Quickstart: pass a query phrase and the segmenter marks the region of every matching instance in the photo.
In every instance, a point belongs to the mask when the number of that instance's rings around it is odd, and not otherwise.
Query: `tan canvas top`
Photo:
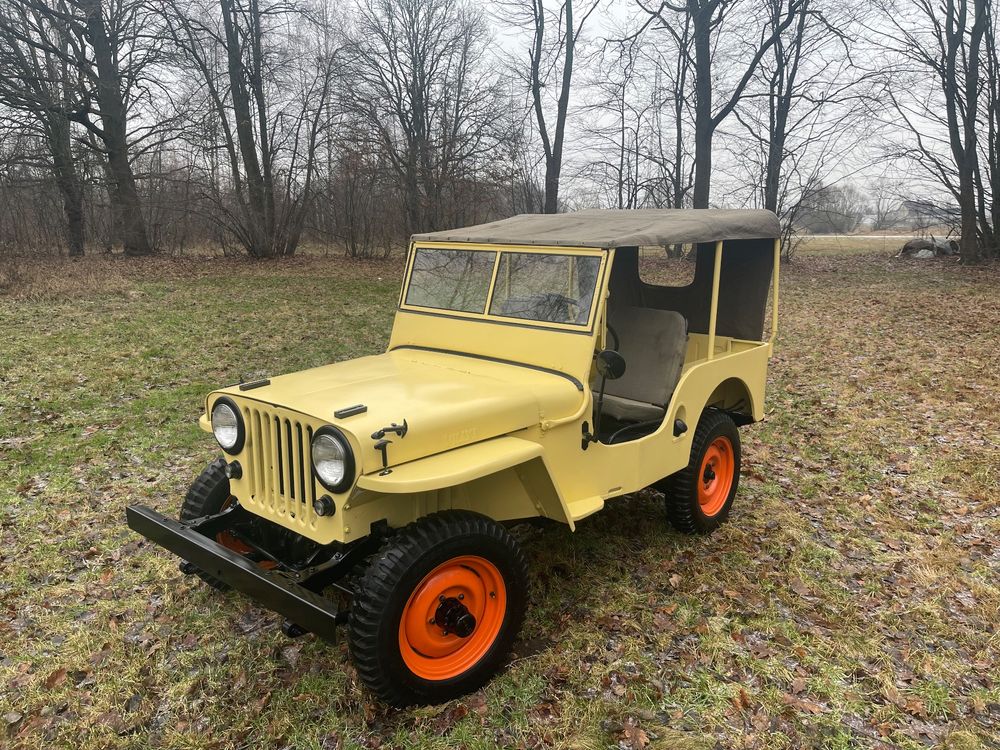
[[[699,243],[733,239],[770,239],[780,236],[780,223],[775,213],[764,210],[693,209],[656,209],[610,210],[590,209],[558,214],[523,214],[497,221],[464,228],[413,235],[413,241],[442,241],[480,243],[589,247],[663,246],[678,243]]]

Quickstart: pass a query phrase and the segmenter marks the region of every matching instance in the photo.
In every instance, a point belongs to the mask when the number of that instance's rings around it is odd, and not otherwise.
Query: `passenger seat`
[[[687,350],[687,321],[679,312],[635,307],[615,307],[608,310],[608,321],[619,337],[619,352],[626,361],[626,372],[621,378],[606,382],[603,413],[623,422],[641,422],[661,420],[682,372]]]

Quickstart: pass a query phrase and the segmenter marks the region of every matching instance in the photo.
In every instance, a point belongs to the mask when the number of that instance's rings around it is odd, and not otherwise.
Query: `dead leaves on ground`
[[[408,741],[527,748],[562,746],[623,748],[922,747],[966,735],[983,747],[1000,746],[1000,671],[995,639],[1000,520],[1000,439],[994,404],[1000,349],[986,345],[1000,325],[1000,273],[941,265],[917,267],[871,256],[815,258],[804,255],[783,274],[782,330],[771,369],[766,422],[744,431],[744,475],[731,523],[707,539],[682,537],[667,530],[654,492],[614,502],[571,535],[559,528],[526,539],[536,585],[526,630],[505,673],[482,691],[440,707],[395,712],[377,704],[363,691],[342,650],[276,637],[275,618],[237,598],[218,598],[178,578],[173,565],[120,530],[119,507],[131,497],[170,505],[201,456],[165,443],[163,423],[138,434],[166,456],[150,468],[121,433],[137,428],[123,413],[81,414],[72,424],[58,402],[60,386],[82,396],[102,388],[121,394],[120,407],[171,383],[188,384],[208,377],[182,364],[172,373],[145,372],[142,386],[106,377],[107,361],[89,362],[84,351],[37,394],[32,372],[9,367],[27,432],[0,437],[12,505],[0,509],[0,538],[5,566],[25,560],[27,587],[0,586],[8,658],[0,660],[2,738],[29,747],[78,745],[93,749],[164,742],[164,721],[190,744],[229,747],[250,736],[292,745],[291,724],[324,749],[392,747],[396,735]],[[164,344],[171,321],[194,303],[185,285],[204,276],[206,265],[152,261],[144,272],[117,278],[105,290],[115,296],[115,316],[146,310],[144,337]],[[35,304],[21,296],[14,311],[27,321],[14,336],[18,351],[41,351],[86,319],[87,293],[76,289],[78,305]],[[358,269],[338,259],[326,263],[303,259],[279,268],[222,261],[219,272],[266,284],[277,272],[304,285],[319,275],[355,274],[358,290],[387,271]],[[52,463],[50,439],[59,430],[71,434],[87,459],[69,468]],[[288,350],[261,348],[258,367],[287,368]],[[370,327],[360,332],[343,331],[351,351],[380,344]],[[25,546],[44,526],[53,546],[42,555]],[[247,319],[247,335],[269,341],[267,320]],[[306,321],[315,315],[307,293],[292,313]],[[111,692],[100,682],[128,674],[129,687]],[[170,291],[144,286],[153,275]]]

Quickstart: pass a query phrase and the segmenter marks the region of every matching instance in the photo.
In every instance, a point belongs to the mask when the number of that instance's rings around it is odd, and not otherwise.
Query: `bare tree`
[[[729,133],[723,144],[738,167],[740,182],[752,188],[748,203],[777,212],[782,219],[786,258],[792,257],[796,227],[826,185],[845,176],[860,165],[851,164],[868,135],[867,119],[858,115],[868,96],[868,76],[858,71],[852,60],[852,34],[857,24],[856,11],[819,0],[803,0],[798,6],[795,22],[778,35],[746,89],[740,106],[732,113],[743,129]],[[768,0],[771,27],[777,26],[788,11],[789,0]]]
[[[856,187],[849,183],[837,185],[819,185],[803,200],[797,219],[800,226],[813,233],[822,233],[845,234],[855,230],[862,218],[866,209],[865,198]]]
[[[69,52],[64,27],[53,25],[50,18],[17,4],[9,3],[0,8],[0,101],[17,110],[27,113],[46,146],[48,163],[62,198],[63,214],[65,218],[68,255],[83,256],[85,239],[83,205],[83,188],[76,164],[71,138],[72,125],[69,116],[78,97],[74,73],[68,62]],[[65,54],[56,55],[47,50],[53,46],[62,49]]]
[[[984,61],[982,72],[982,97],[980,123],[985,122],[985,138],[980,139],[980,161],[981,169],[976,181],[977,202],[982,254],[986,257],[1000,258],[1000,204],[996,201],[1000,193],[1000,56],[998,18],[991,3],[985,3],[986,27],[983,39]]]
[[[499,167],[507,126],[498,79],[482,64],[489,33],[481,10],[456,0],[361,0],[347,52],[349,84],[342,94],[346,111],[366,127],[363,135],[358,128],[352,132],[367,140],[368,151],[385,155],[402,185],[406,232],[433,230],[461,219],[465,201],[485,174],[487,181],[498,180],[504,170]]]
[[[600,0],[589,0],[577,14],[573,0],[563,0],[552,7],[547,7],[544,0],[501,0],[496,4],[502,18],[530,32],[531,40],[527,55],[528,65],[526,73],[522,74],[531,96],[531,105],[544,156],[545,166],[544,191],[544,213],[556,213],[559,208],[559,196],[567,123],[577,47],[587,21],[600,4]],[[546,95],[548,84],[554,81],[558,84],[554,114],[548,111],[553,103]]]
[[[130,55],[127,48],[136,47],[144,17],[139,1],[122,0],[109,7],[100,0],[9,0],[8,12],[0,15],[0,34],[23,49],[30,48],[51,94],[51,85],[58,82],[61,98],[59,106],[49,108],[53,132],[61,162],[65,162],[66,127],[56,121],[62,117],[84,125],[94,140],[90,142],[105,156],[124,249],[127,255],[145,255],[154,251],[149,241],[131,160],[131,145],[128,135],[128,110],[125,94],[127,87],[141,78],[143,65],[148,64],[148,54]],[[31,87],[30,78],[17,78],[13,85],[24,92]],[[47,94],[37,88],[29,97],[36,102]],[[62,178],[71,192],[69,167],[60,167],[66,176]],[[19,65],[32,69],[37,64],[25,58]],[[68,78],[73,78],[73,97],[69,96]],[[6,57],[18,55],[15,49],[8,47]],[[49,72],[56,80],[50,81]]]
[[[591,146],[588,151],[596,157],[589,160],[582,170],[593,183],[606,190],[609,195],[602,203],[619,209],[636,208],[642,199],[646,184],[645,140],[651,129],[652,98],[645,95],[640,86],[642,56],[641,39],[634,37],[606,43],[592,72],[593,80],[587,83],[594,100],[586,107],[588,125],[582,129]]]
[[[686,0],[682,3],[661,2],[658,6],[646,5],[643,0],[637,0],[638,7],[665,27],[672,27],[677,21],[668,14],[681,14],[691,21],[694,54],[692,70],[695,102],[695,172],[693,190],[693,206],[706,209],[710,203],[714,136],[719,127],[736,109],[765,55],[798,16],[803,0],[788,0],[777,17],[768,16],[764,23],[759,23],[754,39],[749,32],[754,28],[755,7],[750,13],[737,14],[741,7],[741,0]],[[735,71],[735,78],[718,107],[714,102],[719,72],[716,63],[716,49],[719,43],[719,36],[726,23],[733,20],[738,15],[739,33],[747,53],[735,61],[727,61],[726,69]]]
[[[207,129],[189,130],[185,137],[207,156],[218,147],[226,155],[227,177],[224,181],[219,166],[209,159],[214,220],[234,235],[252,257],[267,258],[292,255],[297,248],[314,194],[319,142],[324,133],[337,68],[338,50],[321,44],[321,36],[309,33],[314,21],[281,2],[265,6],[258,0],[217,0],[217,5],[180,4],[179,0],[166,0],[162,13],[172,41],[181,58],[199,73],[191,94],[204,100],[199,108],[213,122]]]
[[[690,117],[689,97],[692,61],[692,27],[690,15],[685,14],[678,24],[673,24],[666,28],[673,45],[666,54],[656,58],[652,95],[654,116],[653,131],[655,148],[647,155],[656,165],[659,179],[652,182],[647,193],[653,205],[683,208],[688,204],[694,183],[694,159],[689,149],[688,136]],[[660,183],[666,184],[666,191],[660,189]],[[669,134],[669,139],[664,138],[665,133]]]
[[[885,178],[881,178],[872,182],[868,188],[870,211],[872,215],[872,230],[880,231],[893,228],[898,223],[901,204],[900,184],[896,181]]]
[[[993,233],[986,216],[980,163],[979,122],[983,97],[981,75],[985,68],[989,82],[987,32],[990,27],[990,0],[885,0],[883,7],[895,32],[895,41],[886,47],[898,57],[893,84],[888,89],[894,109],[911,135],[913,145],[903,153],[929,173],[953,196],[959,207],[961,218],[961,257],[963,263],[976,263],[982,258],[980,236]],[[914,96],[912,85],[930,74],[935,84],[929,97]],[[981,216],[986,226],[980,227]]]

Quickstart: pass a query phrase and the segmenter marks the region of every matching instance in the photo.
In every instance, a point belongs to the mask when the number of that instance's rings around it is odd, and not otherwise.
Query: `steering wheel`
[[[613,344],[610,348],[615,351],[618,351],[620,346],[620,339],[617,333],[610,323],[606,323],[606,328],[608,332],[611,336],[613,340]]]

